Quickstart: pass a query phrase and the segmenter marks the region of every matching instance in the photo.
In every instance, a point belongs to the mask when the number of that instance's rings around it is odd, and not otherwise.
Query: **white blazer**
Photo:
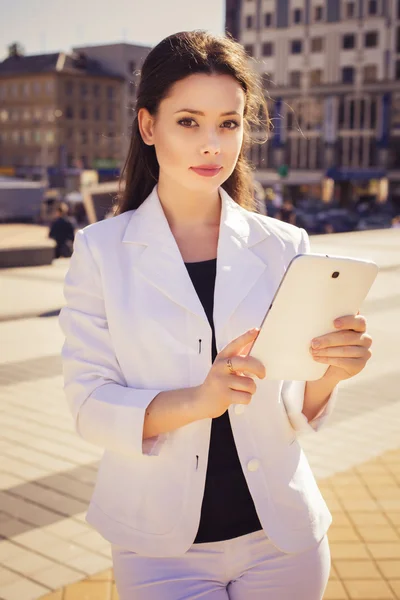
[[[203,382],[211,366],[211,329],[165,217],[156,188],[138,209],[89,226],[77,233],[74,251],[65,283],[66,306],[61,310],[60,323],[66,339],[62,352],[66,394],[78,432],[83,438],[105,449],[87,519],[107,540],[133,552],[150,556],[175,556],[185,553],[193,543],[198,527],[206,475],[211,419],[203,419],[143,443],[142,434],[146,407],[160,391],[196,386]],[[310,425],[303,413],[304,383],[257,380],[257,391],[249,406],[230,406],[229,416],[242,468],[263,528],[274,544],[286,553],[300,552],[316,544],[325,534],[331,522],[331,516],[317,486],[307,460],[296,438],[296,430],[316,431],[333,409],[334,393],[322,414]],[[218,247],[214,316],[217,350],[250,328],[259,326],[289,262],[298,252],[308,252],[308,235],[301,229],[243,209],[221,188],[222,211]]]

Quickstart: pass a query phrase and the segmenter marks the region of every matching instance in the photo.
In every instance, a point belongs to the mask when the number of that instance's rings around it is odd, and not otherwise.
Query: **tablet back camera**
[[[332,278],[334,278],[334,279],[338,278],[340,273],[336,271],[334,273],[333,271]]]

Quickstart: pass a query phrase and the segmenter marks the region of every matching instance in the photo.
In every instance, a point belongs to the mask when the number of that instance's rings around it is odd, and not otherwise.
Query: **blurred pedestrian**
[[[56,243],[55,252],[55,258],[66,257],[70,257],[72,253],[74,237],[74,227],[72,222],[68,215],[68,207],[65,203],[61,203],[56,210],[56,217],[50,228],[49,234],[49,238],[53,239]]]
[[[393,217],[391,223],[392,228],[400,228],[400,214]]]
[[[292,202],[289,198],[285,198],[281,207],[274,217],[286,223],[294,225],[296,224],[296,213],[295,208]]]
[[[251,68],[244,47],[227,37],[199,31],[174,34],[154,47],[143,63],[128,158],[115,217],[98,222],[78,232],[65,287],[66,304],[59,318],[65,337],[63,356],[66,395],[80,436],[105,450],[87,519],[112,545],[113,568],[120,600],[321,600],[329,577],[330,555],[326,533],[332,519],[296,437],[296,430],[317,431],[332,410],[337,382],[357,374],[367,363],[369,342],[363,317],[348,317],[312,351],[316,361],[326,363],[328,374],[316,382],[264,381],[267,366],[248,354],[271,298],[293,256],[310,251],[306,231],[248,210],[252,205],[251,169],[246,157],[252,129],[266,108],[263,86]]]

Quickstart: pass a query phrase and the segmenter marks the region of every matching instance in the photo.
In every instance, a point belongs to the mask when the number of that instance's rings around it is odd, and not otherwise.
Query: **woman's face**
[[[168,96],[160,104],[157,116],[153,119],[146,109],[139,111],[139,126],[145,143],[154,145],[160,169],[160,180],[167,181],[194,191],[213,192],[227,180],[233,172],[241,149],[243,138],[243,114],[245,106],[245,94],[239,83],[229,75],[194,74],[178,82],[172,87]],[[204,166],[217,166],[216,170],[194,170]]]

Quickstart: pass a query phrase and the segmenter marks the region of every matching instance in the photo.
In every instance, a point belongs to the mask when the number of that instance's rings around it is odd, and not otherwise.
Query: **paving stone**
[[[40,570],[57,566],[53,561],[33,551],[27,550],[21,547],[18,552],[12,558],[2,561],[4,566],[15,571],[28,576]]]
[[[340,579],[344,580],[353,579],[357,580],[364,579],[368,580],[371,579],[381,579],[381,575],[375,564],[372,560],[354,560],[348,561],[340,560],[336,560],[334,564],[337,572]]]
[[[356,581],[347,580],[344,584],[351,600],[355,599],[370,600],[390,600],[396,598],[388,585],[385,581],[370,581],[360,580]]]
[[[400,558],[400,543],[368,543],[366,545],[369,551],[376,560],[381,559],[396,559]]]
[[[348,600],[349,597],[343,585],[340,581],[330,580],[325,591],[324,596],[324,600]]]
[[[31,575],[31,576],[35,581],[52,589],[56,589],[62,586],[73,583],[82,579],[82,572],[70,568],[63,565],[58,564],[46,569],[38,571]]]
[[[358,532],[362,538],[366,542],[375,542],[398,541],[400,544],[400,538],[398,534],[395,529],[389,526],[381,525],[377,525],[375,526],[358,526]]]
[[[332,559],[336,561],[342,559],[368,559],[371,557],[368,553],[366,548],[362,544],[353,542],[346,543],[336,542],[332,542],[330,545]]]
[[[383,574],[385,578],[390,579],[400,579],[400,560],[377,560],[377,564],[380,570]]]
[[[64,596],[63,600],[110,600],[111,590],[111,582],[99,582],[85,581],[67,587],[64,592]]]
[[[49,589],[43,586],[21,577],[18,581],[2,586],[1,593],[2,600],[35,600],[49,591]]]
[[[87,575],[93,575],[99,572],[109,568],[112,566],[112,562],[111,558],[107,558],[87,551],[81,554],[66,561],[68,565],[83,572]]]

